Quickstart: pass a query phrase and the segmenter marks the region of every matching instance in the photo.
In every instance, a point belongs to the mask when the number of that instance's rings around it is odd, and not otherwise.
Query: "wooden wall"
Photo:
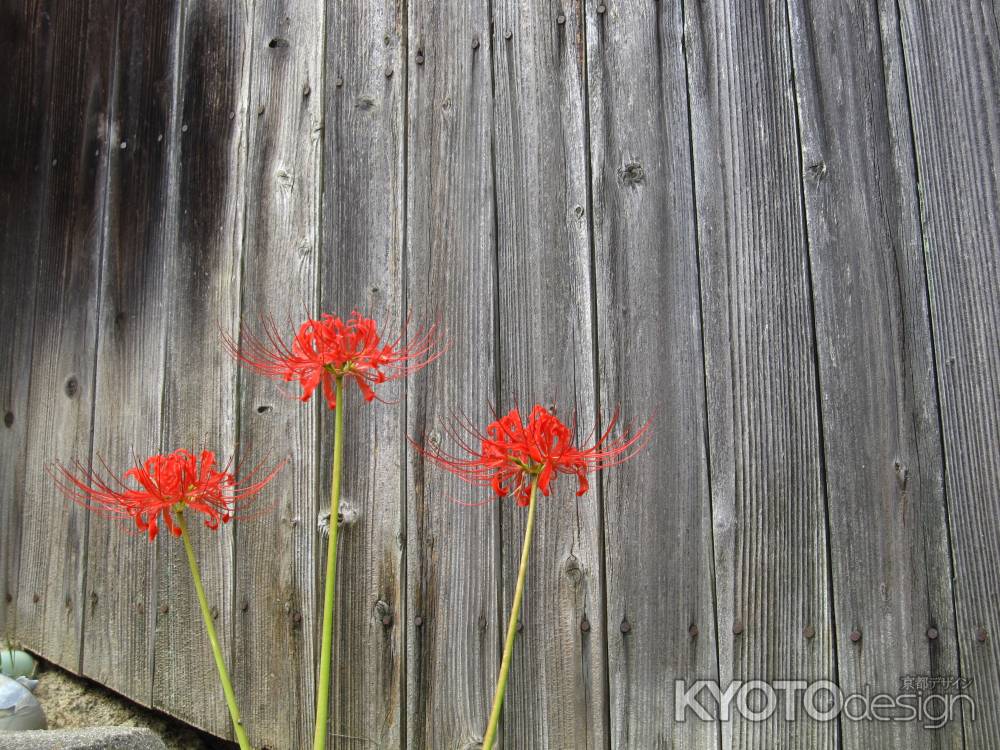
[[[226,454],[251,445],[295,457],[270,490],[274,515],[195,536],[207,588],[253,742],[269,749],[305,747],[311,735],[322,541],[315,530],[330,476],[332,416],[318,401],[304,406],[223,355],[218,332],[311,309],[367,311],[395,331],[406,316],[443,318],[454,340],[450,354],[394,391],[398,404],[349,404],[344,500],[358,518],[341,537],[332,721],[334,747],[475,748],[485,727],[522,537],[524,512],[509,502],[468,509],[449,500],[468,492],[407,448],[403,435],[436,434],[456,410],[486,421],[488,403],[555,403],[588,426],[620,405],[626,415],[656,414],[655,438],[644,457],[604,474],[579,500],[565,487],[543,503],[502,731],[504,748],[993,748],[1000,740],[1000,244],[1000,8],[986,0],[585,0],[74,0],[5,0],[0,8],[0,403],[0,632],[61,665],[224,737],[230,732],[179,545],[132,536],[62,500],[44,471],[53,458],[125,466],[136,453],[204,445]],[[674,721],[674,679],[833,679],[846,691],[899,691],[903,676],[964,676],[978,708],[933,732],[914,722]]]

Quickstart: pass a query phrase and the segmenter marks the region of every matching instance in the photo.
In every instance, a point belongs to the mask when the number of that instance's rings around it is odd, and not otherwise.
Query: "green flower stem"
[[[531,487],[528,516],[513,604],[509,621],[503,655],[493,705],[482,748],[486,750],[491,750],[494,746],[506,690],[512,658],[527,570],[536,510],[536,500],[538,479],[536,475]]]
[[[318,688],[314,740],[314,750],[324,750],[326,744],[332,659],[333,620],[335,600],[335,584],[337,556],[338,523],[341,475],[344,441],[343,431],[344,421],[344,393],[342,376],[336,376],[336,394],[334,446],[331,491],[330,527],[326,570],[322,643],[320,661],[320,671]]]
[[[253,750],[242,722],[233,688],[227,671],[202,582],[199,569],[187,530],[183,510],[177,509],[175,513],[192,575],[201,611],[218,671],[238,742],[241,750]]]

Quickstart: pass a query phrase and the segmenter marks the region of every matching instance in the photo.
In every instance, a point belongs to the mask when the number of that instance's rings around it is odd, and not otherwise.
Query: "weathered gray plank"
[[[108,205],[96,370],[94,442],[95,467],[104,472],[102,462],[120,476],[141,457],[160,451],[160,438],[166,286],[165,265],[176,240],[171,218],[176,205],[169,192],[176,53],[176,36],[181,3],[162,3],[151,9],[136,5],[121,6],[108,187]],[[155,547],[131,525],[94,517],[90,525],[88,544],[87,591],[82,667],[84,674],[144,704],[151,703],[152,653],[150,643],[156,602]],[[170,545],[174,541],[165,535],[156,543]]]
[[[703,369],[686,84],[681,42],[683,23],[680,3],[600,3],[587,4],[587,39],[592,161],[592,191],[598,321],[596,326],[600,401],[606,411],[620,404],[623,414],[640,418],[656,410],[657,418],[647,453],[603,476],[607,578],[611,745],[617,748],[716,747],[718,735],[715,725],[698,721],[673,722],[674,679],[712,679],[718,670],[712,574],[712,535],[706,450]]]
[[[563,420],[578,419],[578,438],[585,439],[597,416],[593,357],[590,225],[588,215],[589,171],[586,135],[586,91],[583,5],[563,9],[557,1],[494,2],[495,151],[499,293],[499,412],[506,413],[517,400],[526,414],[536,401],[555,406]],[[585,496],[576,498],[576,484],[568,477],[555,483],[552,497],[540,501],[529,576],[503,717],[505,748],[604,748],[607,743],[606,649],[600,497],[596,481]],[[501,501],[502,633],[506,630],[520,559],[526,511],[510,498]]]
[[[314,709],[315,630],[320,617],[315,586],[315,562],[323,557],[316,526],[317,507],[325,496],[317,484],[317,403],[306,405],[281,393],[282,388],[251,371],[240,371],[239,429],[242,458],[250,464],[267,457],[273,462],[286,455],[292,460],[258,500],[259,507],[275,506],[271,516],[236,523],[234,677],[243,717],[255,747],[298,748],[311,744]],[[260,2],[254,9],[250,110],[236,115],[249,118],[247,179],[241,189],[247,193],[243,260],[242,327],[260,336],[259,316],[272,315],[285,330],[287,321],[299,321],[317,300],[320,237],[321,133],[324,70],[322,64],[323,8],[320,2]]]
[[[802,171],[814,297],[829,512],[839,679],[843,691],[900,692],[905,675],[957,675],[958,664],[938,413],[912,148],[894,3],[887,3],[881,19],[887,38],[880,37],[878,3],[835,3],[805,0],[788,3],[800,124]],[[962,725],[958,719],[939,729],[925,729],[920,722],[841,722],[845,747],[962,747]]]
[[[394,340],[402,329],[403,312],[404,170],[404,111],[406,91],[406,17],[403,3],[359,1],[332,5],[326,26],[326,104],[324,118],[322,309],[346,317],[354,309],[376,319],[387,342]],[[350,382],[345,389],[347,444],[345,448],[342,508],[357,519],[340,536],[330,717],[333,736],[362,738],[375,747],[393,747],[402,742],[405,617],[401,459],[404,385],[382,387],[382,396],[397,403],[367,403]],[[324,407],[321,434],[320,508],[328,509],[333,447],[333,413]],[[325,543],[316,559],[318,571],[324,569]]]
[[[687,38],[705,341],[720,642],[720,676],[724,687],[732,680],[835,679],[834,633],[828,579],[825,512],[805,228],[803,222],[796,123],[786,10],[782,4],[759,3],[751,10],[737,3],[712,4],[687,3]],[[799,720],[789,724],[780,714],[763,723],[738,718],[722,725],[722,747],[834,747],[837,724],[809,722],[799,710]]]
[[[1000,656],[996,624],[1000,618],[1000,551],[994,541],[1000,533],[1000,418],[1000,348],[996,332],[1000,329],[1000,224],[997,167],[1000,162],[1000,18],[995,2],[950,5],[899,3],[919,186],[920,206],[944,444],[945,486],[949,505],[955,570],[957,617],[962,674],[974,682],[968,691],[977,704],[974,722],[970,711],[964,713],[965,742],[970,749],[1000,745]]]
[[[236,450],[237,424],[236,364],[222,346],[217,329],[235,330],[240,301],[240,257],[244,219],[244,175],[246,164],[246,133],[243,113],[247,105],[249,80],[250,19],[246,7],[223,0],[207,0],[184,4],[178,74],[179,86],[173,134],[176,139],[177,246],[170,254],[167,267],[166,336],[163,383],[162,440],[164,450],[209,448],[225,459]],[[157,548],[158,604],[154,637],[153,704],[190,723],[224,736],[231,732],[230,719],[219,684],[181,543],[165,539]],[[191,535],[224,654],[231,648],[234,567],[239,561],[230,525],[213,532],[191,519]]]
[[[487,2],[416,0],[409,4],[409,43],[406,303],[418,320],[442,313],[453,344],[446,356],[407,383],[407,432],[419,440],[425,435],[451,447],[444,430],[460,412],[482,427],[491,420],[487,402],[495,399],[494,353],[496,317],[496,275],[494,185],[491,157],[492,107],[491,22]],[[417,748],[474,748],[482,741],[499,664],[500,643],[498,506],[464,507],[455,502],[486,498],[410,451],[406,470],[407,612],[406,746]]]
[[[0,56],[8,62],[11,83],[0,88],[0,248],[6,269],[0,278],[0,335],[0,411],[4,423],[0,430],[0,589],[0,643],[15,636],[15,628],[22,520],[27,506],[24,501],[28,394],[34,314],[34,289],[37,260],[36,246],[48,170],[46,112],[51,82],[52,43],[50,4],[30,0],[7,8],[4,17],[5,34],[0,35]]]
[[[116,21],[112,2],[82,2],[61,8],[53,33],[53,80],[45,114],[54,123],[47,133],[48,170],[38,242],[38,282],[35,288],[35,329],[31,363],[26,442],[27,457],[18,598],[18,639],[53,661],[74,670],[79,669],[81,639],[87,511],[70,504],[56,488],[44,469],[47,461],[79,459],[85,466],[90,459],[97,311],[108,159],[108,126]]]

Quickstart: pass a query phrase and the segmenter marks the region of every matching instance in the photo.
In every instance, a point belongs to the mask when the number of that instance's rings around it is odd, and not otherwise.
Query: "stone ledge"
[[[46,731],[0,732],[0,750],[164,750],[165,746],[155,733],[150,730],[132,727],[102,727]]]

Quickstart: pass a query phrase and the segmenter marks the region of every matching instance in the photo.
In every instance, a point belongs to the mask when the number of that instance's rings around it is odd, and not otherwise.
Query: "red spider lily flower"
[[[352,378],[357,384],[368,402],[376,397],[374,386],[404,377],[425,367],[445,352],[440,345],[437,323],[418,331],[410,342],[403,344],[405,333],[390,343],[383,343],[375,321],[355,311],[346,321],[337,316],[322,314],[319,319],[308,319],[301,324],[289,346],[272,318],[262,318],[263,339],[244,332],[240,346],[231,337],[224,335],[225,344],[234,357],[270,377],[288,382],[297,382],[302,389],[301,400],[308,401],[317,387],[321,385],[330,409],[336,409],[335,385],[336,378]]]
[[[499,498],[513,492],[519,506],[529,505],[532,484],[536,477],[542,496],[549,496],[551,482],[559,474],[575,475],[578,483],[577,496],[585,494],[589,487],[588,474],[620,464],[638,454],[648,442],[649,420],[633,433],[611,440],[610,435],[618,421],[617,411],[602,435],[589,447],[578,447],[573,440],[574,428],[569,427],[543,406],[535,404],[526,422],[516,407],[487,426],[485,433],[481,433],[466,420],[460,420],[460,430],[481,443],[478,450],[468,445],[458,430],[450,429],[449,434],[470,457],[457,457],[434,447],[429,449],[410,441],[423,455],[465,481],[476,486],[491,487]]]
[[[213,530],[234,518],[237,504],[257,494],[285,466],[283,461],[264,476],[240,487],[229,466],[217,467],[215,452],[203,451],[197,456],[186,450],[180,449],[166,455],[155,455],[125,472],[123,479],[107,480],[76,462],[74,471],[56,463],[49,472],[58,488],[70,499],[86,508],[115,517],[131,518],[140,531],[147,533],[152,542],[159,532],[159,519],[163,521],[172,535],[180,537],[181,531],[174,521],[172,513],[181,510],[195,511],[205,517],[204,525]],[[249,480],[260,474],[262,466],[257,465],[244,480]],[[131,479],[137,487],[125,484]],[[104,464],[109,475],[114,473]]]

